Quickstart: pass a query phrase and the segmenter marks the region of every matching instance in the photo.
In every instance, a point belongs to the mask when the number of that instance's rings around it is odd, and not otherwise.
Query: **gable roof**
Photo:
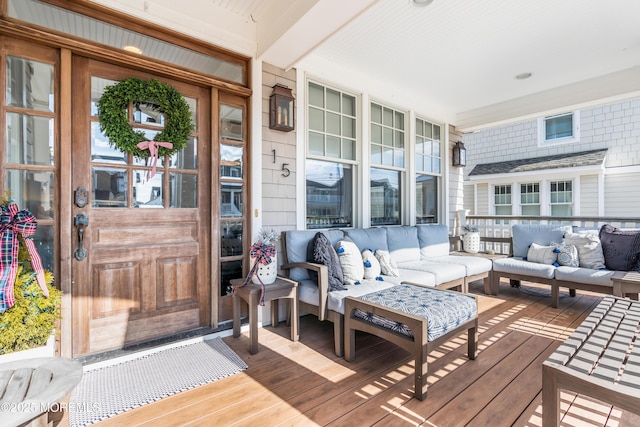
[[[538,171],[542,170],[586,166],[602,165],[604,161],[607,149],[595,150],[555,155],[524,159],[519,159],[501,162],[480,164],[476,165],[469,175],[472,176],[494,174],[504,174],[509,173]]]

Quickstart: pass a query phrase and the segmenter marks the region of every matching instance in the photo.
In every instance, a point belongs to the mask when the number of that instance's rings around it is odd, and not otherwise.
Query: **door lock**
[[[88,193],[85,187],[79,186],[74,192],[74,203],[75,203],[77,207],[82,208],[86,206],[88,199]]]

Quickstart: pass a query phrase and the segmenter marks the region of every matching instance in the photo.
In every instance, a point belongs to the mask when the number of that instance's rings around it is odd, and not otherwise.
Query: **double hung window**
[[[533,216],[540,216],[540,194],[539,183],[528,183],[526,184],[521,184],[520,187],[521,211],[522,215]]]
[[[308,229],[352,226],[353,220],[354,190],[354,170],[356,166],[356,132],[357,128],[356,105],[356,96],[312,82],[308,82],[308,137],[306,168],[306,225]]]
[[[416,118],[415,155],[416,177],[416,224],[434,223],[438,223],[438,197],[439,177],[441,173],[441,127],[420,118]]]
[[[550,183],[550,212],[551,216],[573,216],[573,202],[572,181],[555,181]]]
[[[402,191],[402,176],[405,165],[405,113],[376,103],[371,103],[370,118],[370,148],[371,152],[370,187],[370,201],[371,225],[398,225],[402,223],[402,211],[401,207]]]

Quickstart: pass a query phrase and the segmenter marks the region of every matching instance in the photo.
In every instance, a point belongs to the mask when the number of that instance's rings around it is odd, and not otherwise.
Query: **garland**
[[[157,156],[171,155],[185,147],[190,133],[193,129],[189,107],[187,103],[180,93],[170,85],[152,79],[145,81],[135,78],[129,78],[106,88],[97,105],[101,131],[109,140],[109,144],[126,153],[130,153],[139,158],[146,158],[155,155],[153,151],[147,148],[143,148],[147,139],[142,131],[135,131],[130,127],[127,106],[135,102],[149,102],[158,106],[160,112],[165,114],[165,128],[153,138],[157,143]]]

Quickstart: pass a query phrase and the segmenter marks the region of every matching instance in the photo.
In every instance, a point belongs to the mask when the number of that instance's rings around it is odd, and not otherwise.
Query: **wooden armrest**
[[[289,270],[292,268],[302,268],[317,272],[318,276],[318,311],[318,320],[326,320],[327,316],[328,283],[328,269],[326,265],[308,262],[295,262],[281,265],[281,270]]]

